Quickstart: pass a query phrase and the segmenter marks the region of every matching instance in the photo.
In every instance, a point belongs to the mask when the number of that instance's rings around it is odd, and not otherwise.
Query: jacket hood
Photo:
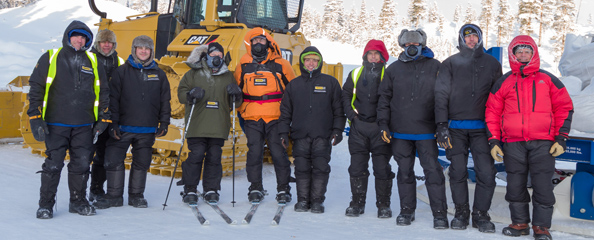
[[[524,35],[519,35],[512,40],[508,47],[508,54],[510,66],[514,74],[518,74],[527,75],[539,71],[540,65],[540,60],[537,46],[534,40],[530,36]],[[525,65],[519,62],[515,56],[512,49],[518,45],[528,45],[532,47],[533,51],[533,55],[530,61]]]
[[[313,46],[308,46],[310,47],[305,48],[303,52],[300,54],[299,61],[300,69],[302,76],[307,76],[305,77],[313,76],[311,77],[321,74],[321,70],[323,65],[323,58],[320,52],[317,48]],[[319,56],[320,60],[317,68],[312,71],[311,73],[306,69],[304,65],[304,61],[303,57],[311,54],[315,54]]]
[[[206,56],[208,49],[208,45],[201,45],[193,49],[190,55],[186,61],[184,61],[190,68],[194,69],[198,69],[207,68],[208,70],[208,65],[207,65],[205,56]],[[229,71],[226,63],[224,63],[221,67],[218,72],[214,73],[211,72],[212,75],[221,75]]]
[[[63,47],[69,47],[74,50],[74,49],[70,43],[70,37],[72,33],[76,32],[84,34],[87,38],[87,40],[85,44],[79,51],[84,51],[89,50],[93,42],[93,35],[89,27],[84,23],[80,21],[76,20],[73,20],[68,26],[64,32],[62,41]]]
[[[114,32],[108,29],[104,29],[99,31],[98,32],[96,38],[94,42],[93,47],[96,51],[98,53],[102,55],[107,57],[113,54],[114,53],[117,46],[116,36]],[[110,42],[114,44],[112,49],[109,53],[104,53],[101,49],[99,45],[100,42]]]
[[[371,39],[366,45],[364,49],[364,52],[362,57],[364,62],[368,61],[367,60],[366,56],[369,51],[374,50],[378,51],[383,59],[381,60],[384,64],[385,63],[389,60],[389,55],[387,50],[383,41],[379,40]]]
[[[477,25],[473,24],[465,24],[460,28],[459,33],[458,41],[459,43],[458,48],[462,55],[470,57],[470,56],[477,57],[478,57],[484,54],[482,31]],[[464,39],[464,35],[463,31],[468,27],[472,28],[477,31],[478,39],[479,37],[478,42],[474,48],[472,49],[467,46],[465,41]]]
[[[267,58],[262,63],[272,60],[280,58],[282,58],[280,50],[280,48],[276,42],[271,35],[264,30],[264,29],[257,27],[247,32],[247,33],[244,38],[244,43],[246,47],[247,54],[249,54],[250,58],[252,58],[249,62],[252,62],[253,58],[251,52],[251,39],[257,36],[261,36],[261,35],[265,36],[269,44],[269,52]]]

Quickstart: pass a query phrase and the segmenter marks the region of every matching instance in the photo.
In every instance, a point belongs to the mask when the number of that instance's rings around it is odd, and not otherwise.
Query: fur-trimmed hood
[[[206,60],[206,56],[208,49],[208,45],[201,45],[193,49],[186,61],[184,61],[190,68],[195,69],[200,69],[205,68],[210,70],[209,72],[213,75],[220,75],[224,73],[229,71],[226,63],[224,63],[221,67],[218,72],[214,73],[212,71],[207,65]]]
[[[98,31],[93,47],[94,48],[95,48],[97,52],[106,57],[110,56],[114,53],[116,48],[117,48],[117,43],[116,36],[114,32],[108,29],[104,29],[99,31]],[[110,42],[114,44],[114,45],[111,51],[107,53],[104,53],[101,49],[99,45],[100,42]]]

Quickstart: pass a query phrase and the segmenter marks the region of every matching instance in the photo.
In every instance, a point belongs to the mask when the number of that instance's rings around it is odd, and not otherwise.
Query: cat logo
[[[314,89],[314,93],[326,93],[326,86],[315,86]]]
[[[218,109],[219,107],[219,102],[215,101],[207,101],[206,104],[206,108],[213,109]]]
[[[266,86],[267,84],[267,79],[263,78],[258,78],[260,79],[254,79],[254,85],[257,86]]]
[[[197,45],[208,44],[208,43],[216,41],[219,36],[220,35],[211,35],[213,36],[207,35],[193,35],[189,37],[189,39],[183,44],[186,45]]]

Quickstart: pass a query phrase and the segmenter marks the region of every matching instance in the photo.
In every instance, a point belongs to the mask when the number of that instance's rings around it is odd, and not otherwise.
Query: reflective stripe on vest
[[[357,82],[360,76],[363,71],[363,66],[360,67],[355,69],[351,72],[351,77],[353,81],[353,96],[351,102],[351,106],[357,115],[358,113],[354,105],[354,102],[356,98],[356,90]],[[384,76],[384,72],[385,68],[383,66],[381,75],[380,82],[382,81]]]
[[[50,58],[49,59],[49,66],[48,73],[46,81],[45,93],[43,102],[42,113],[42,117],[45,121],[45,115],[49,93],[49,89],[54,79],[56,74],[57,62],[57,58],[58,54],[62,48],[48,50]],[[100,83],[98,71],[97,66],[97,58],[95,54],[90,52],[86,52],[87,55],[91,63],[93,69],[93,73],[95,77],[94,82],[94,91],[95,95],[94,108],[95,121],[97,121],[98,117],[99,94],[100,92]]]
[[[118,58],[118,66],[120,66],[124,64],[125,62],[125,60],[123,58],[119,57]]]

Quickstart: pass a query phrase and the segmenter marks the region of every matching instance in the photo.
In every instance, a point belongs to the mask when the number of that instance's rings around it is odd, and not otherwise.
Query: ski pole
[[[236,138],[236,130],[235,125],[236,117],[236,111],[235,107],[236,107],[235,99],[235,95],[233,95],[232,109],[233,113],[232,126],[233,139],[232,137],[233,144],[232,148],[233,153],[232,158],[232,202],[231,202],[233,207],[236,202],[234,198],[235,192],[235,158],[236,150],[235,146]]]
[[[182,152],[186,138],[187,131],[191,121],[195,105],[196,105],[195,101],[194,104],[192,106],[188,120],[188,121],[184,129],[181,146],[178,155],[177,159],[175,163],[174,171],[173,172],[168,190],[165,201],[163,205],[163,211],[167,205],[166,205],[171,188],[173,180],[174,179],[179,160],[180,160]]]

